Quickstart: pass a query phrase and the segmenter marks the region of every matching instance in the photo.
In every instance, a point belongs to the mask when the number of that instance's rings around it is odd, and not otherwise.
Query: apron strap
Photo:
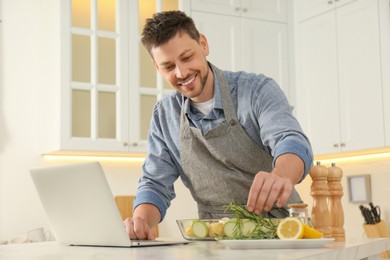
[[[223,109],[226,123],[234,119],[238,122],[238,120],[229,89],[228,84],[220,69],[219,69],[215,67],[213,68],[215,72],[219,82],[220,91],[222,100],[225,100],[225,103],[223,103]],[[184,105],[185,101],[185,97],[186,96],[182,95],[182,108],[180,120],[181,125],[189,125],[189,121],[185,120]]]
[[[228,84],[220,69],[216,68],[214,68],[219,82],[221,97],[222,100],[225,100],[225,104],[223,104],[223,108],[226,122],[228,122],[232,119],[238,120],[236,113],[230,93],[230,88],[229,90]]]

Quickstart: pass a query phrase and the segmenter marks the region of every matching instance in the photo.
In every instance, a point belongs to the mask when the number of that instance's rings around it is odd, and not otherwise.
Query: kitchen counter
[[[322,248],[310,249],[272,249],[250,250],[235,250],[224,247],[222,244],[213,241],[205,242],[196,242],[185,245],[165,246],[133,248],[95,247],[66,246],[53,242],[32,243],[24,244],[12,244],[0,246],[0,260],[29,259],[41,260],[64,259],[81,260],[92,259],[113,259],[117,260],[126,259],[148,260],[153,259],[163,260],[167,259],[171,260],[211,259],[237,259],[241,260],[246,259],[307,259],[323,260],[336,259],[380,259],[380,252],[390,249],[390,240],[386,238],[359,238],[357,239],[349,239],[345,242],[334,242],[327,244]]]

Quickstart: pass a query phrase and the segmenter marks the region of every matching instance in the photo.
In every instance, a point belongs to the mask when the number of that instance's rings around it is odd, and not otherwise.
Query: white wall
[[[49,229],[49,225],[29,176],[28,170],[33,167],[72,162],[68,161],[46,161],[41,158],[41,153],[57,150],[59,146],[60,106],[60,78],[59,71],[60,65],[59,4],[60,0],[3,0],[0,4],[0,37],[0,240],[7,240],[17,236],[24,235],[26,231],[40,226]],[[369,163],[346,165],[342,166],[346,176],[367,173],[372,174],[373,198],[374,203],[381,205],[386,221],[390,224],[389,188],[385,185],[390,182],[390,161],[378,161]],[[197,216],[195,203],[179,180],[176,185],[177,197],[173,202],[164,222],[160,224],[160,236],[180,237],[175,221],[179,218],[193,218]],[[102,162],[114,195],[134,193],[140,173],[141,163],[126,163]],[[343,178],[345,195],[343,199],[346,223],[345,228],[348,237],[363,236],[362,225],[363,221],[357,206],[348,203],[348,193],[346,185],[346,177]],[[297,187],[305,201],[311,205],[310,188],[311,182],[310,177]]]
[[[41,7],[40,1],[16,1],[8,0],[1,3],[1,14],[1,57],[0,114],[0,141],[1,145],[0,156],[1,189],[0,206],[1,217],[0,228],[0,237],[8,238],[31,227],[44,224],[42,216],[37,209],[37,203],[28,173],[29,168],[43,163],[39,157],[42,152],[58,147],[59,115],[59,102],[58,74],[56,70],[59,54],[56,41],[50,40],[44,33],[53,33],[54,38],[58,32],[56,22],[45,24],[41,23],[47,18],[58,13],[49,13],[45,16],[40,17]]]
[[[47,152],[54,151],[59,148],[60,128],[60,41],[60,0],[4,0],[0,5],[0,38],[0,214],[0,240],[6,240],[25,234],[27,230],[42,226],[49,229],[49,224],[33,186],[28,172],[30,168],[63,163],[71,163],[71,161],[46,161],[42,159],[41,154]],[[102,162],[114,195],[125,194],[134,194],[140,173],[141,164],[124,162],[116,163]],[[192,200],[180,182],[177,186],[178,193],[185,194],[180,196],[180,200],[174,200],[165,221],[160,226],[160,234],[164,236],[180,236],[175,222],[176,218],[191,218],[196,217],[196,208],[191,206]]]

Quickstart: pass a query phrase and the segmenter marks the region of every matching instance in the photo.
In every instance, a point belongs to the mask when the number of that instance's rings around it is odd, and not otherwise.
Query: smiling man
[[[190,191],[197,204],[200,218],[221,218],[229,215],[222,206],[233,202],[246,205],[248,210],[260,215],[268,212],[275,217],[282,218],[288,216],[285,204],[302,202],[294,187],[308,174],[313,158],[310,144],[292,113],[292,109],[282,91],[275,81],[261,74],[223,71],[208,62],[209,48],[206,37],[198,32],[192,19],[180,11],[159,12],[146,21],[142,36],[142,42],[150,54],[155,68],[176,91],[157,102],[154,108],[148,138],[148,154],[143,167],[135,201],[133,217],[124,221],[130,237],[134,239],[154,239],[153,227],[163,220],[171,201],[175,198],[174,183],[179,177]]]

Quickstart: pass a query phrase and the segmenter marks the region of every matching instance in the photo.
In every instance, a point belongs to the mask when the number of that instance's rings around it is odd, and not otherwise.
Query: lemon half
[[[303,237],[304,233],[304,228],[303,224],[299,219],[291,217],[289,217],[280,221],[277,228],[277,236],[281,239],[300,239]]]

